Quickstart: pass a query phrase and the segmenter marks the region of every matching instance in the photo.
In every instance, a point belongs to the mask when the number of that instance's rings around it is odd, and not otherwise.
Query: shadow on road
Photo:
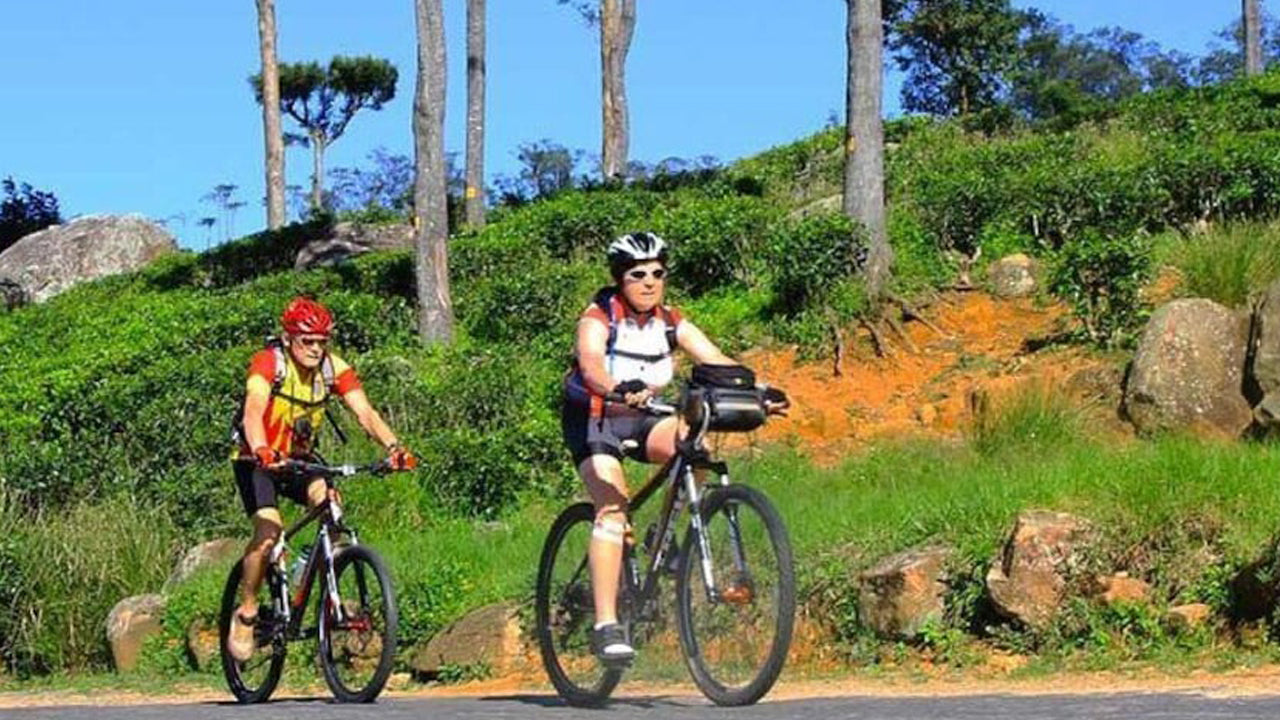
[[[642,709],[649,709],[667,707],[680,707],[687,706],[687,702],[680,702],[675,696],[624,696],[610,699],[605,705],[612,706],[621,706]],[[515,695],[497,695],[478,698],[480,702],[513,702],[540,707],[570,707],[567,703],[557,695],[513,694]]]

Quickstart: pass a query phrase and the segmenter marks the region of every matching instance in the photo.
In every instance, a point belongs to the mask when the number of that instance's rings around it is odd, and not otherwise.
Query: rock
[[[1133,361],[1124,397],[1124,412],[1140,433],[1147,434],[1168,430],[1188,430],[1202,435],[1238,438],[1252,423],[1252,411],[1241,390],[1248,328],[1247,318],[1209,300],[1190,299],[1171,302],[1154,313],[1142,335]]]
[[[1077,570],[1082,559],[1079,552],[1090,539],[1090,526],[1087,520],[1064,513],[1038,510],[1021,513],[999,556],[994,560],[986,578],[988,592],[996,609],[1003,615],[1036,629],[1043,629],[1053,620],[1063,599],[1069,577]]]
[[[219,538],[202,543],[189,549],[174,568],[164,586],[168,588],[187,580],[202,568],[224,564],[230,565],[242,556],[246,546],[245,541],[228,538]]]
[[[444,665],[471,666],[483,663],[498,675],[514,670],[524,658],[521,630],[515,605],[501,603],[486,606],[473,611],[436,634],[424,645],[413,650],[410,666],[414,672],[430,677],[438,674]]]
[[[1246,369],[1246,379],[1251,389],[1257,396],[1258,404],[1254,412],[1260,427],[1269,431],[1280,430],[1280,279],[1271,284],[1253,310],[1253,324],[1251,330],[1250,347],[1252,351],[1249,365]]]
[[[1170,608],[1166,616],[1166,624],[1175,629],[1192,629],[1197,628],[1207,623],[1213,612],[1209,605],[1202,603],[1194,603]]]
[[[406,249],[414,247],[414,231],[411,225],[402,223],[390,224],[368,225],[345,222],[336,224],[327,237],[311,241],[300,249],[295,260],[295,269],[300,270],[338,264],[358,255],[377,250]]]
[[[1023,297],[1033,294],[1037,287],[1036,275],[1038,268],[1036,261],[1024,254],[1018,253],[1003,258],[991,264],[987,271],[987,277],[992,293],[1000,297],[1008,298]]]
[[[1097,579],[1097,598],[1106,605],[1125,604],[1145,604],[1149,601],[1150,585],[1140,579],[1129,577],[1127,573],[1122,572],[1109,576],[1102,576]]]
[[[944,580],[945,565],[953,550],[944,546],[909,550],[884,559],[874,568],[860,575],[859,604],[860,616],[864,624],[882,637],[898,639],[913,639],[929,621],[940,622],[943,618],[946,587]]]
[[[199,618],[195,618],[188,627],[186,633],[187,653],[192,664],[198,671],[207,671],[216,667],[220,662],[219,633],[217,626]]]
[[[403,690],[409,687],[412,682],[412,674],[405,672],[397,672],[390,675],[387,682],[386,689],[394,691]]]
[[[158,257],[178,250],[174,238],[162,227],[140,216],[90,216],[77,219],[63,225],[55,225],[24,237],[0,254],[0,276],[17,282],[31,301],[39,303],[82,282],[139,269]]]
[[[28,304],[29,298],[26,292],[18,282],[7,278],[0,278],[0,305],[5,310],[13,310]]]
[[[146,594],[126,598],[117,603],[109,613],[105,625],[107,640],[111,650],[115,666],[118,671],[129,671],[135,667],[140,650],[146,638],[161,631],[160,622],[166,599],[159,594]]]

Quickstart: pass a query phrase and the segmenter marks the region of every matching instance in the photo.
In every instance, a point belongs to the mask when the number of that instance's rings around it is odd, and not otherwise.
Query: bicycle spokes
[[[776,679],[789,644],[794,605],[794,584],[789,542],[777,514],[762,496],[743,487],[731,487],[712,492],[704,509],[700,537],[689,537],[685,545],[693,555],[687,558],[678,586],[681,639],[691,671],[703,692],[721,705],[754,702]]]

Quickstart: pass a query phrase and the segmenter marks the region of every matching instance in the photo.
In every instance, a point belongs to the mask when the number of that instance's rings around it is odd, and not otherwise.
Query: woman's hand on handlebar
[[[617,384],[611,394],[621,397],[628,406],[637,409],[643,409],[653,397],[653,391],[641,380],[628,380]]]
[[[779,388],[769,387],[765,387],[763,394],[763,400],[765,409],[768,414],[773,415],[785,416],[787,410],[791,405],[789,398],[784,391]]]

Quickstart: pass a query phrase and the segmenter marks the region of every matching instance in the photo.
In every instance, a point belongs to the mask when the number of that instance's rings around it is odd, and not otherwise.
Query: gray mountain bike
[[[677,445],[677,454],[650,479],[628,504],[632,514],[661,488],[666,488],[658,520],[648,529],[638,553],[634,542],[625,543],[618,612],[634,646],[646,636],[639,628],[658,620],[663,600],[660,589],[663,580],[674,574],[676,615],[680,649],[695,683],[708,698],[720,705],[744,705],[756,702],[771,688],[781,672],[791,641],[795,606],[795,584],[791,546],[783,520],[765,495],[752,488],[730,482],[727,463],[713,459],[703,443],[708,430],[746,427],[732,421],[734,412],[765,414],[757,392],[754,401],[749,394],[737,399],[757,408],[734,407],[722,396],[717,404],[699,396],[683,401],[690,431]],[[536,633],[544,666],[559,695],[574,706],[598,706],[608,700],[626,667],[605,665],[591,654],[590,636],[594,625],[594,606],[587,554],[595,513],[592,504],[583,502],[568,507],[555,519],[544,545],[536,583]],[[651,401],[646,411],[658,415],[676,414],[676,407]],[[682,539],[678,538],[683,509],[690,511]],[[638,554],[646,555],[642,574]]]
[[[277,686],[283,667],[288,642],[316,637],[319,641],[319,660],[326,682],[339,702],[372,702],[381,692],[393,668],[398,618],[390,575],[379,555],[358,541],[355,529],[346,524],[336,492],[289,527],[270,551],[259,595],[259,612],[254,626],[255,652],[247,661],[239,662],[226,650],[232,615],[239,608],[243,562],[235,564],[224,587],[219,623],[222,666],[231,692],[240,703],[264,703]],[[379,474],[391,471],[386,461],[364,466],[321,464],[289,460],[281,469],[307,478],[320,477],[333,489],[336,478],[364,473]],[[287,558],[287,542],[314,520],[318,522],[316,538],[291,595]],[[304,628],[304,615],[312,589],[318,581],[320,590],[313,624]]]

